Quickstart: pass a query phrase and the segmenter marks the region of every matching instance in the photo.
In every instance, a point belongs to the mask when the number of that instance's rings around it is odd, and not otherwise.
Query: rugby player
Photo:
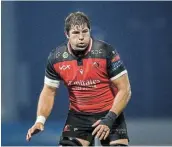
[[[99,139],[103,145],[110,146],[127,146],[129,138],[128,137],[126,123],[124,117],[123,111],[131,97],[131,90],[127,71],[117,51],[109,44],[103,41],[94,39],[91,35],[91,28],[89,18],[82,12],[76,12],[69,14],[65,20],[65,34],[67,38],[67,42],[59,46],[51,52],[48,58],[47,64],[45,72],[44,86],[40,95],[37,111],[37,118],[35,123],[28,131],[26,138],[28,142],[34,134],[44,130],[44,124],[52,109],[56,93],[56,89],[62,80],[68,89],[70,102],[68,116],[60,138],[59,145],[64,146],[87,146],[92,145],[92,141],[94,137]]]

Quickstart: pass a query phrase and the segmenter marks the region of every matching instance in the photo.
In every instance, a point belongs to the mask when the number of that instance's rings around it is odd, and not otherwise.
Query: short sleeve
[[[56,71],[55,70],[53,66],[53,56],[51,53],[48,58],[46,66],[45,73],[44,83],[50,86],[58,88],[59,87],[61,78],[60,77]]]
[[[110,80],[114,80],[127,73],[127,71],[121,59],[120,60],[120,56],[116,50],[115,50],[111,47],[110,46],[108,55],[107,60],[107,67],[108,75],[110,79]]]

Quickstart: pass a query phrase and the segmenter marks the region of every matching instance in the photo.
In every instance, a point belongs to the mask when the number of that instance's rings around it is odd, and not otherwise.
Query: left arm
[[[101,140],[104,139],[102,138],[106,139],[110,132],[110,130],[113,124],[116,119],[124,109],[128,103],[131,97],[131,90],[129,81],[128,76],[128,74],[127,73],[114,80],[112,80],[113,84],[117,87],[118,91],[113,102],[113,104],[108,114],[101,120],[99,120],[93,124],[93,127],[97,126],[94,130],[92,134],[93,135],[97,134],[95,136]]]
[[[111,47],[109,49],[109,53],[107,57],[107,69],[108,75],[110,79],[115,86],[118,90],[118,91],[115,97],[111,108],[105,117],[101,118],[101,120],[99,120],[92,125],[94,127],[96,127],[93,132],[92,135],[96,134],[96,138],[97,136],[100,140],[104,138],[105,139],[109,134],[114,122],[115,122],[116,119],[124,109],[128,103],[129,100],[131,96],[131,92],[130,83],[128,77],[127,71],[123,63],[120,59],[120,57],[118,53]]]
[[[114,80],[112,80],[112,83],[116,86],[118,90],[117,95],[116,95],[111,109],[109,110],[113,112],[118,116],[120,115],[120,114],[124,109],[128,103],[131,97],[131,92],[130,83],[128,78],[128,74],[127,73],[118,78]]]

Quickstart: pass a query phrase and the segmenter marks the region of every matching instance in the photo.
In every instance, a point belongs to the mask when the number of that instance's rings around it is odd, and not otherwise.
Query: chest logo
[[[83,69],[81,69],[79,70],[82,75],[84,71],[83,70]]]
[[[61,70],[65,70],[70,69],[70,65],[61,65],[63,66],[59,66],[60,71]]]
[[[91,50],[91,53],[95,55],[102,54],[103,52],[103,50],[101,49],[94,49],[96,50]]]
[[[64,52],[62,56],[64,57],[62,58],[68,58],[68,56],[69,56],[67,52]]]
[[[61,53],[59,52],[56,53],[56,58],[60,57]]]
[[[93,65],[94,67],[98,68],[99,67],[99,63],[98,62],[94,62]]]

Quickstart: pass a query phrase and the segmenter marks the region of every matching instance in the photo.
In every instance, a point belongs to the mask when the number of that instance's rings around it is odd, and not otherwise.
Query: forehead
[[[81,31],[87,29],[89,29],[87,26],[86,22],[85,24],[79,25],[71,25],[70,31]]]

